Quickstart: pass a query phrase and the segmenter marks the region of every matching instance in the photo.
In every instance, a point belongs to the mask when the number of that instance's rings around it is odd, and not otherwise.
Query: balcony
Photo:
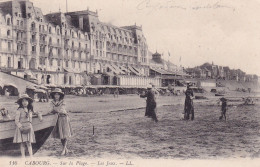
[[[48,54],[44,52],[40,52],[40,56],[43,57],[48,57]]]
[[[0,39],[11,40],[13,40],[12,36],[10,35],[6,36],[0,36]]]
[[[24,50],[17,50],[16,53],[18,55],[27,55],[27,52]]]
[[[37,29],[35,27],[31,27],[30,31],[31,29],[31,32],[37,32]]]
[[[36,51],[31,51],[31,55],[34,57],[36,57],[37,53]]]
[[[78,50],[78,47],[74,46],[72,46],[71,49],[74,50]]]
[[[12,27],[16,30],[24,30],[25,32],[26,28],[23,26],[14,26]]]
[[[45,45],[47,45],[47,41],[40,40],[39,43]]]
[[[65,44],[64,47],[64,49],[70,49],[70,46],[67,44]]]
[[[85,48],[84,51],[86,53],[90,53],[90,49],[89,48]]]
[[[27,42],[26,38],[16,38],[17,43],[18,42],[22,42],[26,43]]]
[[[48,31],[46,30],[40,30],[39,33],[44,34],[48,34]]]
[[[65,40],[69,40],[71,38],[70,35],[65,35],[63,36]]]
[[[32,39],[29,41],[33,44],[37,44],[37,40],[36,39]]]

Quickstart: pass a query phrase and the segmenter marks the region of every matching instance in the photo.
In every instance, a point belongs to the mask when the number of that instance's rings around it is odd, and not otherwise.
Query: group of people
[[[16,103],[18,104],[18,108],[15,115],[15,120],[16,128],[14,136],[13,143],[19,143],[22,157],[26,156],[25,155],[25,145],[27,146],[30,157],[33,155],[32,148],[31,144],[36,142],[32,122],[32,118],[33,114],[37,114],[41,122],[42,121],[42,117],[40,113],[34,110],[33,105],[33,99],[26,94],[25,95],[20,96]],[[66,106],[64,100],[64,94],[60,88],[56,88],[49,94],[52,99],[50,103],[50,112],[58,115],[58,119],[55,127],[52,132],[52,136],[61,140],[63,148],[60,155],[66,155],[69,151],[67,147],[67,139],[72,136],[72,129],[70,125],[70,119],[66,110]],[[141,98],[146,98],[146,107],[145,116],[152,118],[153,121],[158,122],[156,114],[157,101],[157,97],[160,93],[155,89],[154,85],[148,85],[146,93],[140,95]],[[185,93],[184,116],[184,120],[194,120],[194,107],[193,103],[194,95],[192,90],[189,84]],[[221,98],[222,104],[222,111],[221,115],[219,119],[226,119],[227,101],[225,98]],[[5,108],[0,108],[1,114],[3,116],[9,115]]]
[[[154,85],[148,85],[147,88],[147,90],[145,94],[140,95],[141,98],[147,98],[146,101],[146,107],[145,116],[152,118],[153,121],[158,122],[158,120],[156,114],[156,107],[157,105],[156,98],[159,93],[158,92],[154,87]],[[191,88],[192,84],[188,84],[185,93],[184,112],[183,111],[184,116],[184,120],[189,120],[190,118],[193,122],[194,118],[194,102],[193,104],[194,95],[193,91]],[[221,104],[221,115],[218,120],[222,120],[223,118],[226,120],[227,103],[227,99],[223,97],[221,99],[220,97]]]
[[[31,144],[36,142],[35,140],[35,136],[32,123],[32,118],[33,114],[37,114],[41,122],[42,118],[41,114],[33,109],[33,99],[26,94],[25,94],[21,96],[20,96],[16,103],[19,105],[15,115],[15,120],[16,128],[14,136],[13,143],[19,143],[22,157],[25,157],[25,145],[26,145],[30,156],[34,155],[33,154],[32,150],[32,146]],[[49,94],[53,100],[50,103],[50,112],[58,115],[58,119],[55,127],[52,132],[52,137],[60,139],[63,146],[63,151],[62,149],[61,155],[65,155],[69,152],[67,148],[67,140],[72,134],[72,130],[70,124],[70,119],[66,110],[65,104],[63,98],[64,100],[64,93],[58,88],[57,88]]]

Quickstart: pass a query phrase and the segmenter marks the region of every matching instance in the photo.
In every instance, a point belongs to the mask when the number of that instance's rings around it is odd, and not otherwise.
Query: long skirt
[[[66,115],[64,116],[59,116],[55,127],[53,130],[52,135],[53,138],[64,139],[68,138],[72,136],[72,129],[70,124],[70,120],[68,116]]]

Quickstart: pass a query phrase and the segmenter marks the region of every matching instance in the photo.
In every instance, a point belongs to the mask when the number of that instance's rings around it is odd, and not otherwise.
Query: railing
[[[27,28],[24,26],[14,26],[12,27],[16,30],[25,30]]]
[[[37,40],[35,39],[30,39],[30,42],[33,43],[37,43]]]
[[[42,44],[47,45],[47,41],[40,40],[39,43]]]
[[[39,33],[46,34],[48,34],[48,31],[46,30],[40,30]]]
[[[48,54],[44,52],[40,52],[40,56],[44,57],[48,57]]]
[[[30,27],[32,28],[30,29],[32,33],[33,32],[37,32],[37,28]]]
[[[31,54],[34,58],[37,54],[37,52],[35,51],[31,51]]]

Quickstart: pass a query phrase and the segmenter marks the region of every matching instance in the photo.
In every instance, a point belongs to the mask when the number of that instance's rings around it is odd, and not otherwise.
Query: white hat
[[[150,83],[148,86],[147,84],[147,89],[151,89],[152,87],[152,85]]]

